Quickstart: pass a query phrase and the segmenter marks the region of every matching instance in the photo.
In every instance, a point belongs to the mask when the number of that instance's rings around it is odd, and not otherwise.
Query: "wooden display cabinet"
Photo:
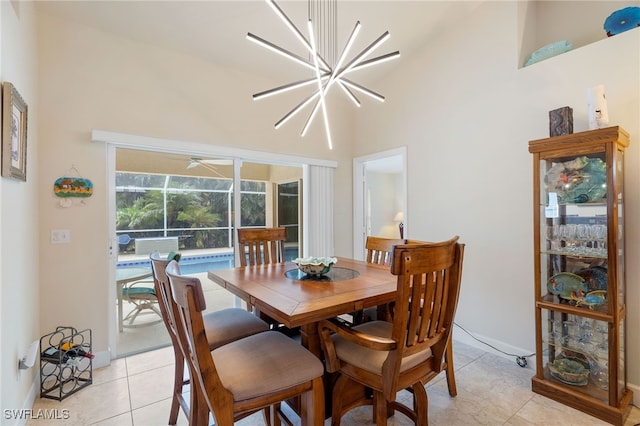
[[[624,152],[629,143],[628,133],[618,126],[530,141],[529,150],[534,156],[534,225],[536,373],[532,380],[533,391],[613,424],[623,424],[631,409],[632,392],[627,389],[625,357],[625,318],[624,219],[623,162]]]

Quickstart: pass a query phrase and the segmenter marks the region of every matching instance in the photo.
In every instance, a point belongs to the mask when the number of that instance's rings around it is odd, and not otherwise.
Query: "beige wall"
[[[275,119],[264,114],[250,99],[253,89],[274,84],[239,72],[218,68],[207,62],[131,41],[45,15],[39,15],[40,97],[42,106],[47,112],[41,123],[43,138],[41,155],[48,160],[42,162],[41,223],[43,230],[62,228],[71,230],[71,244],[53,246],[45,240],[41,240],[41,268],[48,271],[49,281],[41,287],[42,297],[49,301],[42,309],[40,327],[47,331],[60,322],[93,329],[94,351],[100,353],[108,350],[109,335],[108,310],[115,306],[109,303],[109,280],[106,152],[104,144],[90,142],[90,131],[96,129],[171,139],[337,160],[342,164],[351,164],[351,147],[348,140],[336,136],[334,151],[327,151],[322,132],[314,132],[301,141],[295,126],[269,132]],[[48,187],[73,164],[94,183],[94,194],[85,205],[66,209],[58,209]],[[338,117],[334,121],[335,135],[349,134],[347,120]],[[350,212],[350,187],[338,190],[337,197]],[[70,293],[80,302],[71,310],[65,307],[65,299]],[[290,99],[274,106],[274,111],[288,111]],[[350,240],[343,244],[350,247]]]
[[[357,122],[355,155],[359,156],[404,145],[408,146],[408,237],[423,240],[443,240],[457,233],[467,245],[457,322],[480,338],[512,353],[527,354],[534,352],[532,181],[532,157],[528,150],[528,140],[549,137],[548,111],[567,105],[574,109],[574,132],[587,130],[586,88],[599,84],[605,84],[611,123],[625,128],[631,134],[631,145],[626,154],[626,239],[627,259],[628,379],[636,395],[640,395],[640,365],[630,360],[640,360],[640,264],[634,260],[640,258],[640,192],[638,188],[640,181],[640,30],[629,31],[525,68],[519,67],[517,7],[510,2],[486,2],[468,21],[456,22],[455,29],[430,42],[419,55],[408,59],[378,87],[388,98],[383,107],[361,111],[356,117]],[[465,338],[466,334],[455,329],[456,338]],[[370,123],[386,123],[380,127]]]
[[[39,317],[40,313],[39,282],[39,240],[41,232],[38,219],[39,202],[38,195],[39,174],[38,153],[39,149],[37,67],[35,39],[35,20],[32,3],[1,1],[0,6],[1,51],[0,70],[1,80],[11,82],[28,105],[28,129],[27,182],[6,178],[0,178],[0,360],[0,409],[32,408],[29,404],[39,390],[37,377],[38,367],[18,371],[18,359],[25,356],[31,342],[40,338]]]
[[[0,179],[2,234],[0,238],[0,316],[2,407],[19,408],[26,400],[34,372],[16,374],[17,358],[34,338],[60,324],[93,328],[95,351],[108,350],[108,244],[105,146],[90,142],[90,131],[96,129],[338,160],[335,178],[335,218],[352,217],[351,158],[401,146],[408,146],[409,238],[435,240],[459,234],[467,245],[458,323],[503,348],[529,354],[533,348],[533,303],[531,197],[531,157],[527,150],[527,141],[548,135],[548,111],[567,104],[574,107],[575,131],[586,129],[586,87],[602,83],[606,86],[611,120],[630,131],[632,143],[627,156],[627,250],[629,260],[640,256],[639,195],[635,188],[640,174],[638,34],[636,30],[585,47],[530,67],[519,69],[519,17],[514,3],[489,1],[465,22],[457,22],[453,29],[430,41],[417,57],[401,59],[392,73],[375,86],[388,100],[382,105],[371,104],[353,114],[333,113],[334,151],[327,152],[320,129],[301,142],[295,126],[265,132],[278,117],[267,115],[249,99],[254,90],[274,83],[251,76],[46,16],[38,16],[38,67],[34,61],[30,2],[2,2],[2,79],[17,82],[30,106],[30,175],[26,185]],[[94,195],[84,206],[58,209],[50,185],[73,165],[94,183]],[[640,292],[638,264],[627,263],[628,289],[629,360],[640,359]],[[351,255],[352,221],[335,220],[336,255]],[[71,244],[50,245],[49,229],[71,229]],[[640,365],[629,362],[629,382],[640,395]],[[273,111],[288,111],[290,99],[274,100]],[[15,3],[23,9],[19,20],[11,10]]]

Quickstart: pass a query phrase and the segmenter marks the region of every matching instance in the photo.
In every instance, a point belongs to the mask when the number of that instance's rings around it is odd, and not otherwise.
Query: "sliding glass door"
[[[116,152],[115,193],[115,222],[118,241],[117,271],[121,273],[126,268],[149,268],[149,254],[156,250],[163,254],[172,251],[181,252],[180,266],[182,274],[193,274],[201,278],[208,311],[239,305],[231,294],[207,279],[207,270],[233,267],[235,263],[234,254],[236,226],[257,228],[283,226],[287,228],[287,258],[297,258],[300,231],[300,183],[303,168],[266,164],[236,160],[236,166],[233,160],[192,157],[171,153],[155,152],[118,148]],[[118,334],[116,340],[117,352],[120,356],[169,345],[169,338],[156,313],[151,309],[131,321],[122,321],[135,306],[126,300],[118,299]],[[147,277],[147,288],[153,285]]]

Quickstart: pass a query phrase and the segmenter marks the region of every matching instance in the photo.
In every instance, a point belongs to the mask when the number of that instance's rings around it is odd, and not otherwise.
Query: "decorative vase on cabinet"
[[[529,151],[534,155],[534,253],[535,273],[536,373],[532,380],[533,391],[613,424],[623,424],[631,409],[632,392],[627,388],[625,358],[625,309],[623,156],[629,141],[628,133],[618,126],[529,141]]]

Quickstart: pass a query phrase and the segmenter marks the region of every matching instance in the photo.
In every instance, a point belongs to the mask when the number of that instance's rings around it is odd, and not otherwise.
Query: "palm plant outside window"
[[[118,235],[128,234],[131,239],[155,237],[179,237],[180,250],[233,247],[233,202],[234,192],[232,179],[193,177],[138,173],[116,172],[116,231]],[[266,182],[260,181],[242,180],[240,189],[241,203],[241,226],[262,227],[266,225]],[[125,244],[121,251],[130,251],[132,244]]]

